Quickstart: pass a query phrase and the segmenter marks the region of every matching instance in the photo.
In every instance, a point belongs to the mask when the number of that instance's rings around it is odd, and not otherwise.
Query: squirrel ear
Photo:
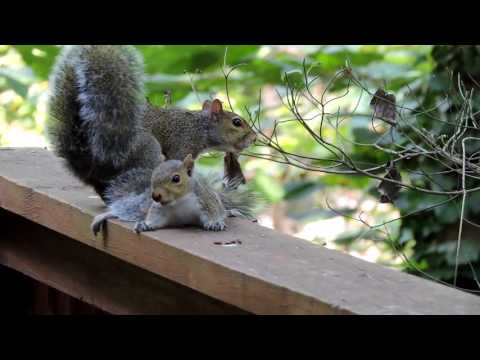
[[[202,108],[202,110],[209,110],[212,104],[210,100],[205,100],[207,101],[204,101]]]
[[[194,162],[192,154],[188,154],[185,158],[183,162],[183,163],[187,170],[188,175],[191,176],[194,165]]]
[[[217,99],[216,99],[212,102],[210,110],[212,112],[210,113],[214,113],[218,114],[223,113],[223,107],[221,101]]]

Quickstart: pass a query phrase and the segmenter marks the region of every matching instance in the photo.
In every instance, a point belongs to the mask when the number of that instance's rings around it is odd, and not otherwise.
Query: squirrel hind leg
[[[110,212],[106,212],[98,215],[95,217],[91,224],[91,231],[93,232],[94,236],[98,236],[96,235],[105,228],[106,222],[109,219],[113,219],[118,218],[117,216]]]
[[[149,225],[148,225],[146,221],[137,221],[134,226],[134,231],[138,234],[140,234],[142,232],[151,231],[155,230],[155,228]]]
[[[226,210],[226,213],[228,217],[244,217],[244,216],[241,211],[240,211],[236,209],[229,209],[231,210]]]
[[[228,209],[230,210],[226,210],[227,216],[230,217],[236,217],[243,218],[249,220],[253,222],[258,222],[258,219],[257,219],[253,216],[249,214],[246,214],[240,210],[236,209]]]

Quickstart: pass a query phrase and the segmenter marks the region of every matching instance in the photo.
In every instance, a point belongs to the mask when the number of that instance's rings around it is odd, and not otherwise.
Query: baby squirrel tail
[[[145,155],[140,155],[140,149],[147,141],[142,133],[141,120],[145,102],[143,83],[143,62],[141,56],[133,47],[127,46],[95,45],[66,46],[60,53],[50,79],[48,134],[57,155],[65,159],[68,167],[80,180],[94,187],[98,194],[102,194],[111,179],[135,163],[138,167],[139,157],[145,160]],[[153,149],[148,152],[157,155],[157,144],[153,144]]]
[[[225,178],[221,190],[219,190],[219,195],[224,206],[227,211],[234,211],[233,215],[243,217],[249,219],[255,219],[254,213],[258,205],[260,200],[257,194],[246,185],[242,185],[244,181],[243,175],[232,178]]]

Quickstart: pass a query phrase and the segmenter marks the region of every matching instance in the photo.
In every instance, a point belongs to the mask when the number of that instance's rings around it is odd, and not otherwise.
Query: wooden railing
[[[0,223],[2,230],[0,241],[0,263],[109,313],[120,314],[411,314],[480,314],[480,297],[374,264],[288,236],[240,219],[228,219],[228,231],[215,233],[193,228],[159,230],[138,235],[131,230],[132,224],[109,220],[106,237],[94,237],[89,227],[93,216],[104,210],[104,206],[91,189],[82,185],[66,171],[61,161],[47,150],[0,148]],[[241,240],[241,244],[233,247],[219,246],[214,243]]]

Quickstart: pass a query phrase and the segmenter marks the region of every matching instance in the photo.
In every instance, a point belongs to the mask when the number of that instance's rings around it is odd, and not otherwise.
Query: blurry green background
[[[147,94],[153,104],[164,105],[164,92],[170,89],[175,106],[198,109],[205,100],[216,96],[226,103],[225,83],[222,71],[227,47],[227,65],[243,64],[230,76],[229,92],[235,111],[246,116],[246,108],[253,113],[257,110],[260,90],[262,98],[260,118],[265,129],[271,127],[273,120],[286,120],[292,117],[279,98],[285,95],[285,73],[298,74],[304,60],[307,65],[317,63],[316,72],[320,78],[313,90],[319,95],[334,74],[348,63],[357,75],[373,93],[380,86],[395,94],[399,103],[414,107],[435,103],[449,88],[447,72],[454,68],[460,71],[467,70],[475,76],[480,72],[478,47],[366,45],[294,46],[224,46],[165,46],[137,46],[145,58]],[[408,257],[414,266],[436,278],[451,282],[455,260],[456,232],[458,224],[458,212],[454,206],[429,212],[410,220],[399,221],[389,224],[390,239],[380,232],[367,232],[360,223],[335,214],[326,207],[325,198],[337,209],[376,224],[427,206],[442,199],[431,199],[422,195],[403,192],[396,206],[377,203],[376,181],[360,177],[313,173],[263,160],[242,156],[241,161],[248,180],[269,204],[259,215],[260,224],[300,237],[329,248],[341,250],[364,259],[418,274],[417,270],[407,266],[402,260],[398,250]],[[0,45],[0,146],[49,146],[44,134],[49,73],[61,46],[46,45],[22,46]],[[357,106],[355,115],[339,127],[341,135],[359,142],[367,142],[375,136],[369,127],[369,99],[366,95],[359,101],[360,90],[352,88],[348,95],[332,105],[332,111],[350,112]],[[467,232],[462,247],[459,285],[473,289],[477,287],[474,270],[479,271],[480,241],[474,232]],[[293,121],[280,133],[280,143],[294,153],[321,156],[325,151]],[[358,160],[377,164],[387,159],[359,145],[340,143]],[[202,171],[222,171],[222,155],[207,154],[200,161]],[[473,219],[480,211],[480,202],[471,200],[467,207]],[[345,83],[339,82],[327,93],[332,97],[345,92]],[[448,113],[451,109],[437,109]],[[268,151],[260,148],[257,152]]]

